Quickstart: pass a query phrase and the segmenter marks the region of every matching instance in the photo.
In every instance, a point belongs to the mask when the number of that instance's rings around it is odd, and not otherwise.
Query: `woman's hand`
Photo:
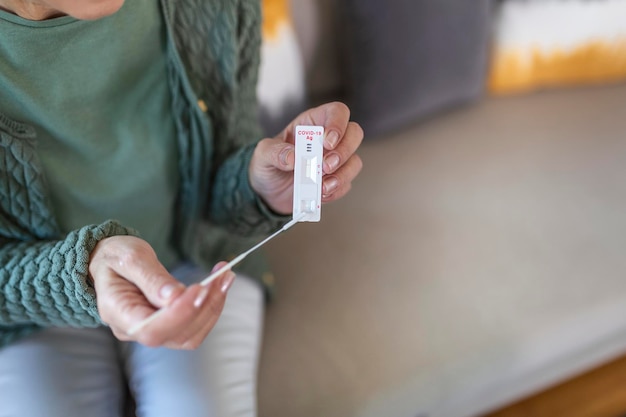
[[[322,202],[331,202],[344,196],[351,189],[351,184],[362,168],[362,161],[355,153],[362,141],[364,135],[360,126],[354,122],[350,122],[350,109],[344,104],[335,102],[323,105],[303,113],[287,126],[277,137],[260,141],[255,150],[250,165],[250,182],[252,187],[266,203],[275,211],[282,214],[292,213],[293,197],[293,173],[295,160],[294,131],[296,125],[316,125],[325,127]]]
[[[161,346],[176,349],[195,349],[200,345],[219,318],[225,302],[226,294],[235,276],[231,271],[225,272],[223,276],[204,288],[197,284],[186,287],[169,274],[159,262],[153,250],[148,243],[138,238],[129,236],[114,236],[102,240],[96,246],[91,256],[89,270],[96,289],[98,310],[103,321],[108,324],[116,337],[122,341],[133,340],[152,347]],[[130,338],[127,331],[162,307],[167,307],[160,316]],[[214,271],[225,264],[221,263],[215,266]]]

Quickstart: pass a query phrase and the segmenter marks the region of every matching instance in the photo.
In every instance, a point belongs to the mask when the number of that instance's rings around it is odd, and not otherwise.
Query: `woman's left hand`
[[[250,182],[253,189],[275,212],[282,214],[292,213],[293,203],[293,174],[295,159],[294,130],[297,125],[308,125],[323,126],[325,130],[322,196],[322,202],[331,202],[343,197],[350,189],[353,181],[362,168],[362,161],[355,153],[363,139],[363,131],[357,123],[350,121],[350,110],[345,104],[336,102],[323,105],[304,112],[288,125],[278,136],[261,140],[254,151],[250,166]]]

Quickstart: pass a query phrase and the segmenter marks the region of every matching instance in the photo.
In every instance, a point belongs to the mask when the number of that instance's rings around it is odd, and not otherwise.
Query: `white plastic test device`
[[[322,165],[323,161],[323,148],[324,128],[319,126],[297,126],[295,132],[295,156],[294,181],[293,219],[273,234],[233,259],[227,264],[201,281],[200,285],[205,286],[232,268],[250,254],[283,232],[299,222],[319,222],[321,218]],[[166,309],[161,309],[129,329],[127,333],[131,336],[135,334],[157,318]]]
[[[320,126],[296,126],[295,131],[295,159],[294,180],[293,219],[301,218],[300,221],[313,222],[320,222],[321,216],[322,172],[324,128]]]

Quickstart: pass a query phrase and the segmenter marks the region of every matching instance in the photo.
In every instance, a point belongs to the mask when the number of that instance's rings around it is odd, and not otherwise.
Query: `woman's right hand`
[[[108,324],[116,337],[124,341],[132,340],[151,347],[163,346],[174,349],[195,349],[200,345],[218,320],[224,305],[227,292],[235,276],[233,272],[228,271],[220,278],[205,287],[196,284],[186,287],[167,272],[148,243],[136,237],[128,236],[113,236],[102,240],[97,244],[91,255],[89,270],[96,292],[98,309],[102,320]],[[128,335],[128,330],[163,307],[167,307],[158,317],[132,336]],[[215,266],[214,271],[223,266],[223,262]]]

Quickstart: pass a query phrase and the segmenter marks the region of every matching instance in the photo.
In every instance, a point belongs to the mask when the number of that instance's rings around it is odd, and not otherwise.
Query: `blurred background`
[[[264,17],[261,77],[258,90],[265,133],[272,136],[303,109],[332,99],[346,102],[367,136],[360,152],[365,166],[349,197],[325,207],[321,223],[297,226],[267,249],[277,284],[277,297],[268,307],[260,374],[261,417],[518,417],[626,417],[626,124],[626,0],[263,0]]]

